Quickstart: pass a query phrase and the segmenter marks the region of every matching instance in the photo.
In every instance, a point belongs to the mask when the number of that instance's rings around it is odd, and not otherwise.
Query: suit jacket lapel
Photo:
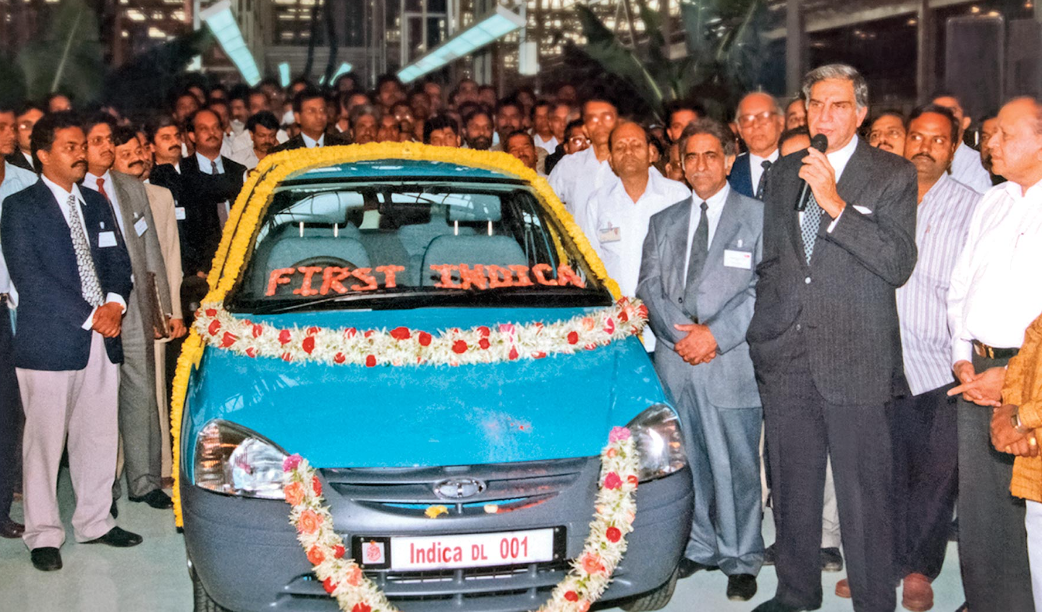
[[[687,242],[693,198],[689,197],[676,207],[676,212],[666,230],[664,255],[674,259],[675,265],[669,265],[671,286],[682,292],[685,284],[684,269],[687,253]]]
[[[733,188],[728,195],[709,249],[706,262],[721,260],[723,253],[732,238],[737,232],[741,226],[741,220],[737,212],[739,195]]]

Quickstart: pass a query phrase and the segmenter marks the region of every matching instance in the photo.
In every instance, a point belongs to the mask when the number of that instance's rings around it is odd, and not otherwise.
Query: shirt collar
[[[724,186],[715,194],[706,200],[705,200],[710,210],[715,210],[722,207],[730,192],[730,186],[728,182],[725,182]],[[693,206],[698,207],[703,200],[692,190],[692,200]]]
[[[84,184],[90,188],[96,188],[98,178],[102,179],[105,184],[111,184],[111,178],[110,173],[107,169],[104,174],[99,176],[89,172],[85,175]]]
[[[1017,201],[1021,200],[1038,199],[1042,196],[1042,180],[1028,188],[1026,192],[1022,192],[1022,186],[1012,181],[1008,181],[1000,186],[1006,191],[1010,197]]]
[[[214,160],[211,160],[197,151],[196,155],[200,170],[204,173],[208,174],[212,174],[212,164],[216,164],[219,173],[223,173],[223,166],[222,159],[220,155]]]
[[[761,157],[754,154],[750,152],[749,155],[752,166],[762,166],[762,161],[769,161],[773,164],[777,160],[779,156],[779,150],[777,147],[773,152],[766,157]]]
[[[71,192],[66,190],[52,181],[42,174],[41,173],[41,178],[44,183],[52,193],[60,205],[66,205],[70,195],[75,195],[78,201],[82,201],[82,196],[76,183],[73,183]]]
[[[947,188],[948,182],[954,180],[948,177],[948,172],[943,172],[938,180],[930,188],[924,195],[920,205],[925,204],[941,193]]]
[[[319,137],[318,140],[314,140],[302,132],[301,131],[301,135],[304,141],[306,148],[313,148],[317,146],[321,147],[324,143],[324,134]]]

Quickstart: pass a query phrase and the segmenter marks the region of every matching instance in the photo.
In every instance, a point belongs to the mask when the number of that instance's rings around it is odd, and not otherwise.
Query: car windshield
[[[540,204],[531,188],[522,182],[453,181],[339,181],[305,184],[287,182],[277,190],[259,226],[246,270],[226,304],[231,310],[266,313],[333,308],[397,309],[433,306],[592,306],[610,303],[610,294],[592,275],[572,239]]]

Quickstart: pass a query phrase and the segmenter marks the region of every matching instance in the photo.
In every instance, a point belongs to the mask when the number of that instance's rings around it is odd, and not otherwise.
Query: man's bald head
[[[620,140],[626,138],[638,137],[643,139],[646,145],[650,143],[646,130],[640,124],[633,122],[627,121],[619,124],[612,132],[609,139],[609,151],[613,148],[616,140]]]
[[[784,118],[774,96],[761,92],[754,92],[746,95],[739,103],[736,115],[736,121],[740,135],[751,153],[760,157],[767,157],[777,149],[779,138],[784,127]]]
[[[1042,107],[1036,99],[1028,97],[1023,97],[1012,100],[1002,107],[998,115],[998,129],[984,145],[988,147],[991,153],[994,173],[1002,176],[1026,189],[1042,181]]]
[[[652,158],[652,146],[649,142],[648,134],[640,124],[630,122],[624,122],[615,127],[612,131],[608,142],[610,154],[608,159],[613,170],[624,183],[633,180],[645,181]]]

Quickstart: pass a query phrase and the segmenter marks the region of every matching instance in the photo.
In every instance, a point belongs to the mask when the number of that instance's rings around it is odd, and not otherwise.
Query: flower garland
[[[455,328],[434,335],[428,332],[402,327],[386,330],[329,329],[316,327],[287,329],[250,321],[231,314],[220,305],[204,305],[194,324],[195,330],[206,344],[252,358],[262,357],[279,358],[292,363],[314,362],[339,365],[378,366],[457,365],[511,361],[519,359],[540,359],[552,354],[568,354],[596,348],[641,332],[646,322],[647,309],[640,301],[621,298],[615,305],[555,323],[499,324],[496,330],[483,325],[466,330]]]
[[[588,265],[592,276],[604,284],[616,299],[621,295],[616,282],[608,276],[606,269],[583,232],[574,221],[545,179],[507,153],[430,146],[414,143],[372,143],[364,145],[300,149],[268,155],[247,179],[232,208],[207,279],[210,290],[203,300],[204,304],[221,304],[239,277],[260,222],[277,186],[291,174],[334,164],[387,159],[405,159],[458,164],[511,174],[529,183],[553,217],[570,237]],[[194,328],[183,345],[177,368],[171,399],[171,431],[173,439],[173,500],[176,527],[184,526],[179,491],[179,455],[180,433],[190,370],[199,363],[204,347],[202,337]]]
[[[638,451],[628,429],[615,426],[609,436],[609,443],[602,451],[600,480],[594,515],[583,550],[572,562],[572,569],[554,589],[549,599],[537,612],[585,612],[603,594],[626,550],[626,535],[632,532],[636,509],[635,494],[638,484]],[[330,510],[323,504],[322,485],[313,467],[297,454],[284,460],[284,490],[286,502],[292,506],[288,519],[298,532],[297,538],[323,587],[334,598],[343,612],[398,612],[378,587],[364,575],[358,564],[347,555],[343,540],[336,532]]]

